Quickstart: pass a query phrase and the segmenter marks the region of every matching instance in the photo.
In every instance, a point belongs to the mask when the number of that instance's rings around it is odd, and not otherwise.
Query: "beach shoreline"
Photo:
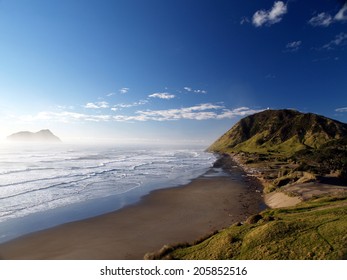
[[[142,259],[146,253],[158,250],[166,244],[173,244],[183,242],[191,242],[209,233],[226,227],[236,222],[244,221],[248,216],[258,213],[264,208],[262,196],[259,186],[249,181],[242,170],[231,163],[227,166],[214,166],[228,169],[232,168],[236,169],[230,174],[214,174],[213,169],[186,185],[156,190],[142,197],[140,201],[113,212],[79,221],[69,223],[23,236],[14,240],[0,244],[0,259],[128,259]]]

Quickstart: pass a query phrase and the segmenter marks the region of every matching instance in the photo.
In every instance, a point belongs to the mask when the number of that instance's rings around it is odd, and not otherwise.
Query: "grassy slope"
[[[308,202],[304,202],[295,207],[264,211],[257,216],[250,217],[243,225],[233,225],[225,229],[197,244],[192,246],[182,245],[177,245],[176,248],[169,247],[164,250],[156,257],[160,258],[181,259],[216,259],[220,260],[227,259],[347,259],[347,194],[317,198]]]

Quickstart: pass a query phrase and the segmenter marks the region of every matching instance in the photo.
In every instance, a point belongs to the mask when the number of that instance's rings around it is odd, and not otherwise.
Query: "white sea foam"
[[[153,189],[183,184],[207,171],[212,165],[215,160],[214,156],[199,149],[167,149],[123,147],[70,147],[62,145],[54,147],[43,147],[25,148],[16,146],[0,150],[0,223],[13,219],[72,205],[77,203],[90,202],[98,204],[99,199],[114,196],[121,196],[135,189],[140,190],[136,194],[141,195]],[[103,208],[102,204],[97,206]]]

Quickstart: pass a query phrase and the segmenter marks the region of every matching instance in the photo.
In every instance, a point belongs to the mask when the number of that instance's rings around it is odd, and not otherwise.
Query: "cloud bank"
[[[108,102],[103,101],[101,102],[92,103],[92,102],[86,104],[84,107],[84,108],[89,109],[102,109],[109,108],[109,106]]]
[[[335,48],[346,44],[347,42],[347,34],[343,32],[337,35],[336,35],[334,39],[328,43],[324,45],[323,46],[322,48],[327,50],[331,50],[335,49]]]
[[[171,99],[175,98],[175,95],[168,93],[165,92],[161,93],[154,93],[148,96],[148,97],[152,98],[167,99]]]
[[[122,103],[113,105],[111,109],[113,111],[122,110],[120,109],[135,107],[147,104],[150,101],[146,100],[139,100],[141,101],[130,103]]]
[[[109,114],[89,114],[65,111],[61,112],[40,112],[34,116],[30,115],[22,116],[16,118],[20,121],[26,122],[43,121],[51,121],[67,123],[74,122],[108,122],[112,121],[119,122],[150,121],[166,121],[189,120],[214,120],[229,119],[240,116],[244,116],[256,113],[262,111],[245,107],[241,107],[233,109],[228,109],[221,105],[210,103],[205,103],[189,107],[184,107],[175,109],[157,110],[140,110],[131,115]]]

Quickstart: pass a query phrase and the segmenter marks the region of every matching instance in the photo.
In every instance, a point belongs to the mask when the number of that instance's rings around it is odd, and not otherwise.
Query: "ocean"
[[[59,145],[32,145],[28,146],[16,145],[2,145],[0,149],[0,243],[7,241],[25,234],[55,226],[61,224],[110,212],[136,202],[144,195],[154,190],[186,184],[208,171],[216,159],[213,154],[204,152],[204,148],[182,148],[126,146],[113,146],[73,145],[61,144]]]

